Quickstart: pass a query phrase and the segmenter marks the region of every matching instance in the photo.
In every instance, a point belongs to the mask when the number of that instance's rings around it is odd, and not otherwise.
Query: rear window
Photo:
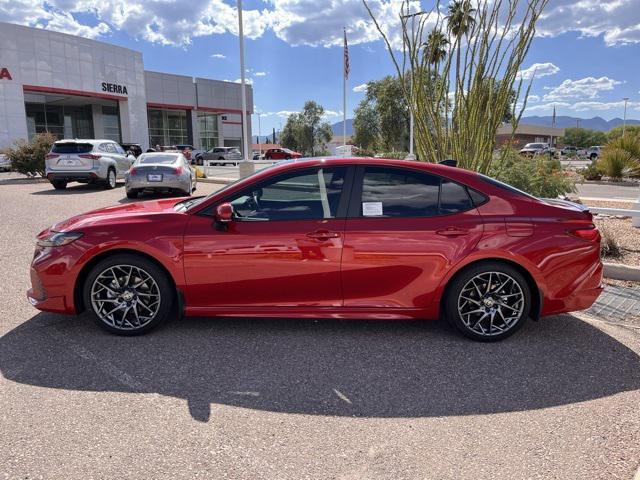
[[[92,151],[94,145],[87,143],[83,143],[69,142],[67,143],[54,143],[51,150],[52,153],[63,154],[79,154],[88,153]]]
[[[177,161],[178,157],[177,155],[141,155],[138,161],[139,164],[171,164]]]
[[[526,197],[531,199],[538,200],[538,198],[527,193],[512,186],[482,174],[479,174],[479,177],[484,181],[496,187],[514,194]]]

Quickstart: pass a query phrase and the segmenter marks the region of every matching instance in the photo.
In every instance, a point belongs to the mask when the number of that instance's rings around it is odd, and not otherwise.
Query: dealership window
[[[83,105],[79,106],[69,105],[55,105],[44,103],[35,103],[27,102],[25,105],[28,135],[31,140],[36,134],[47,132],[51,133],[59,139],[68,138],[94,138],[91,105]]]
[[[170,110],[148,109],[148,121],[150,145],[154,147],[158,145],[162,146],[166,145],[189,144],[189,138],[187,112],[183,110]]]
[[[242,144],[242,138],[225,137],[224,142],[224,146],[227,147],[236,147],[240,150],[242,150],[241,146]]]
[[[219,146],[218,115],[204,112],[198,112],[197,116],[200,139],[200,147],[207,150]]]
[[[109,139],[115,141],[119,143],[121,140],[120,126],[118,110],[117,106],[102,106],[103,129],[104,127],[103,135],[105,139]]]

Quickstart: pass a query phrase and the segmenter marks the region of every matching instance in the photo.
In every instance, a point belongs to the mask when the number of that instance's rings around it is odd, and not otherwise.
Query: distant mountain
[[[566,116],[556,116],[556,127],[561,128],[572,128],[578,126],[584,128],[602,131],[608,131],[618,126],[623,124],[623,119],[617,118],[608,121],[598,116],[588,119]],[[548,127],[552,126],[553,116],[522,116],[520,124],[536,125]],[[640,125],[640,120],[627,119],[627,125]]]
[[[341,121],[333,124],[332,127],[333,131],[333,135],[340,136],[344,135],[343,134],[343,122]],[[346,135],[349,136],[353,135],[353,119],[346,119]]]

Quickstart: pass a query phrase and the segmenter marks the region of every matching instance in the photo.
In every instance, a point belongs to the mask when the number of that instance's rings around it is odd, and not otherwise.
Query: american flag
[[[349,54],[347,40],[346,31],[346,27],[344,30],[344,74],[345,78],[348,78],[350,70],[349,59]]]

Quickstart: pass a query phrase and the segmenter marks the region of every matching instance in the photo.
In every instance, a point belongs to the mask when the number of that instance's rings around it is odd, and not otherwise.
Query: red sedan
[[[147,332],[174,314],[192,316],[233,316],[383,319],[436,319],[443,316],[468,337],[485,341],[503,339],[518,330],[527,319],[588,308],[601,292],[600,236],[589,212],[574,204],[540,200],[490,178],[455,167],[398,160],[340,159],[309,159],[277,165],[245,178],[207,197],[156,200],[109,207],[73,217],[39,233],[31,271],[32,286],[27,296],[37,309],[68,314],[89,310],[98,325],[113,333],[129,335]]]
[[[266,151],[264,157],[266,159],[280,160],[285,159],[297,159],[302,157],[302,154],[286,148],[274,148]]]

